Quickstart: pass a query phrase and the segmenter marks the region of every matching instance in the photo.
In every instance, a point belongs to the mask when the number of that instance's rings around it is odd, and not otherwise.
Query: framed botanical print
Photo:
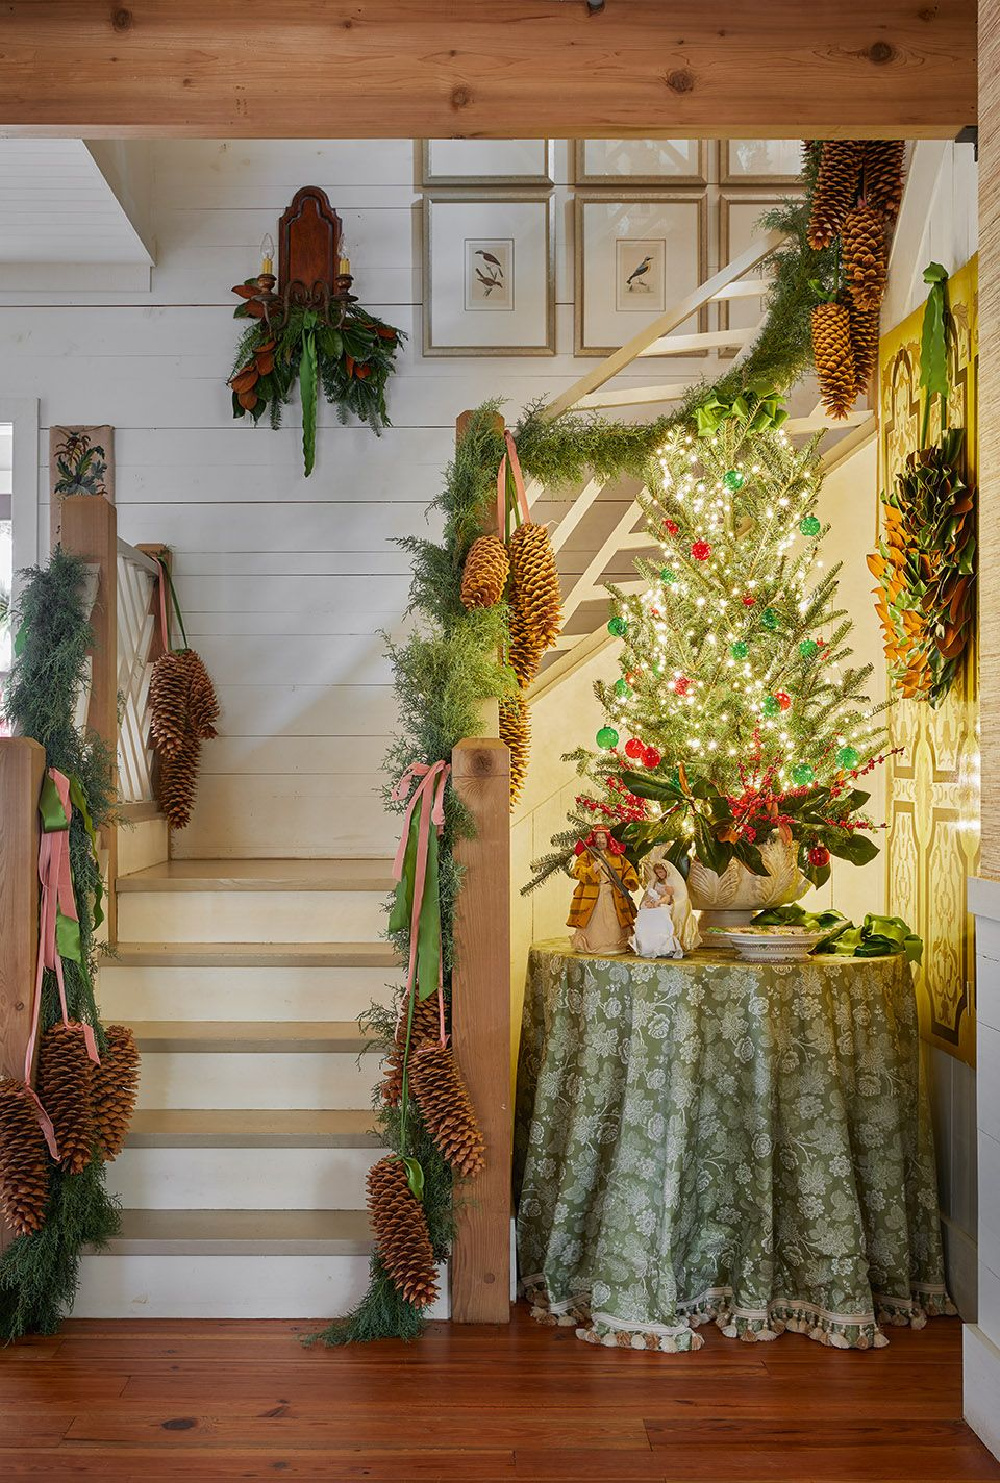
[[[762,214],[796,192],[774,192],[723,190],[720,194],[719,221],[720,243],[720,262],[723,267],[749,247],[764,229],[759,225]],[[719,301],[718,311],[720,332],[731,329],[741,331],[753,329],[763,317],[763,297],[754,297]],[[748,275],[756,279],[770,279],[771,270],[770,260],[765,260]],[[720,356],[735,354],[739,345],[720,349]]]
[[[703,186],[707,182],[708,146],[706,141],[694,139],[676,140],[602,140],[576,140],[575,149],[575,178],[578,185],[589,186],[611,185],[646,186]]]
[[[420,141],[421,180],[425,187],[452,186],[549,186],[553,184],[553,145],[551,140],[493,140],[439,139]]]
[[[720,141],[721,168],[720,178],[722,185],[794,185],[800,183],[803,147],[801,141],[770,139],[761,140],[742,139]]]
[[[596,192],[578,192],[575,201],[575,354],[583,356],[604,356],[612,353],[675,303],[694,291],[705,277],[706,197],[679,193],[634,192],[627,196]],[[706,327],[704,312],[677,328],[684,333]]]
[[[424,194],[424,354],[429,355],[551,355],[555,353],[554,249],[551,196],[496,192],[470,196],[452,191]]]

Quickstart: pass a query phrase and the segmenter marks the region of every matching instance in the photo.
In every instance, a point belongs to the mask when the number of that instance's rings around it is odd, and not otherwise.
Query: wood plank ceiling
[[[11,0],[4,8],[0,77],[0,129],[100,137],[520,137],[896,135],[947,138],[976,119],[976,0],[921,4],[914,0],[844,0],[838,5],[804,5],[798,0],[713,7],[696,0],[610,0],[595,14],[580,0],[461,0],[419,5],[410,0],[214,0],[136,0],[131,4],[94,5],[93,0]]]

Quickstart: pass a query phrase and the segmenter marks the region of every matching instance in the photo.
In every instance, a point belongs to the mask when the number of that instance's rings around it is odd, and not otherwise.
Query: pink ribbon
[[[529,522],[529,513],[524,480],[515,441],[510,431],[504,429],[505,451],[498,468],[497,485],[497,533],[503,541],[506,527],[506,478],[508,463],[513,476],[517,500],[522,522]]]
[[[65,917],[79,922],[72,882],[69,847],[69,822],[72,817],[69,778],[51,767],[47,773],[56,789],[67,820],[67,828],[42,832],[39,852],[38,871],[41,886],[39,922],[39,941],[30,1032],[26,1048],[24,1078],[27,1090],[37,1109],[42,1130],[52,1158],[59,1160],[53,1125],[30,1083],[40,1018],[44,971],[49,968],[56,974],[63,1024],[70,1024],[61,957],[57,945],[57,915],[60,910]],[[101,1064],[93,1025],[85,1022],[81,1026],[90,1060]]]
[[[440,833],[444,825],[444,791],[451,768],[451,764],[439,759],[434,765],[415,761],[410,764],[392,791],[392,801],[407,802],[399,844],[393,866],[393,879],[398,883],[402,878],[407,843],[414,809],[419,807],[417,854],[410,924],[410,947],[405,999],[403,1005],[404,1010],[413,994],[418,945],[419,925],[426,878],[430,825],[434,825]],[[438,998],[442,1045],[445,1041],[445,1026],[443,992],[443,963],[439,960]],[[413,781],[419,778],[418,785],[413,789]]]

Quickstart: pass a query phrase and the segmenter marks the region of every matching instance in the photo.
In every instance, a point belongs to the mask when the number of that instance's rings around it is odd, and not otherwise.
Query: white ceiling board
[[[141,214],[148,149],[130,146],[128,152],[115,144],[96,146],[93,152],[82,139],[0,139],[0,267],[4,268],[5,287],[13,287],[12,276],[16,266],[38,273],[45,264],[145,266],[153,262]]]

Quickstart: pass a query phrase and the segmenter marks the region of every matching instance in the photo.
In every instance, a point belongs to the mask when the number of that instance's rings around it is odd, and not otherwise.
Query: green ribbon
[[[747,424],[747,432],[758,432],[768,429],[777,430],[788,417],[788,411],[782,404],[783,398],[776,390],[756,398],[753,393],[743,393],[729,400],[722,398],[713,390],[702,404],[694,412],[699,436],[705,437],[714,435],[724,422],[734,417]]]
[[[417,997],[422,1003],[435,992],[439,985],[442,946],[438,865],[438,843],[437,828],[427,819],[428,848],[424,889],[419,918],[416,965]],[[432,799],[426,795],[421,801],[420,809],[414,809],[410,819],[402,875],[396,887],[395,900],[389,917],[389,932],[407,931],[411,923],[415,886],[416,864],[421,815],[421,810],[432,808]]]
[[[94,895],[93,918],[95,930],[104,922],[103,900],[104,890],[99,865],[97,834],[82,785],[77,775],[69,775],[70,797],[72,806],[77,809],[89,838],[97,870]],[[49,833],[69,830],[70,823],[53,780],[47,772],[44,776],[38,806],[43,832]],[[56,916],[56,946],[60,956],[79,963],[89,984],[89,978],[82,948],[79,921],[66,916],[57,905]],[[72,889],[77,897],[76,884],[71,875]]]
[[[302,343],[299,370],[300,395],[302,404],[304,472],[307,477],[314,467],[316,454],[319,373],[318,368],[317,333],[318,317],[315,311],[308,310],[303,317]]]
[[[936,393],[946,400],[950,388],[947,368],[946,339],[947,293],[947,271],[940,263],[931,262],[923,273],[924,282],[930,285],[922,324],[920,382],[929,397]]]

